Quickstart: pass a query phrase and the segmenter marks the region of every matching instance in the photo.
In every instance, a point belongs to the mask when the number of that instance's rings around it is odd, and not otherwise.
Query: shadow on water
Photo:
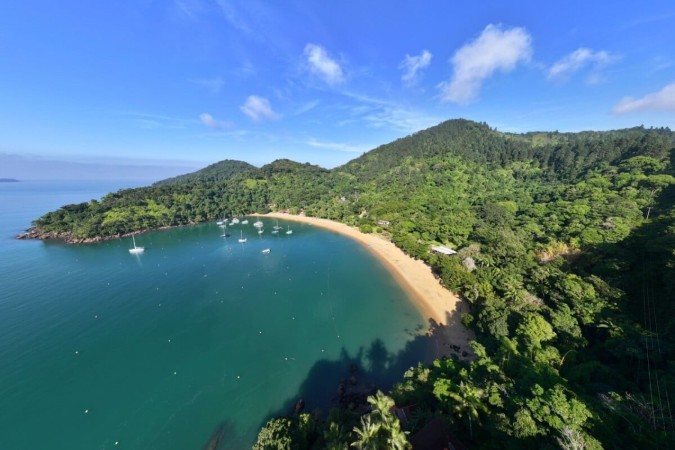
[[[231,448],[231,444],[238,441],[242,444],[241,439],[237,435],[236,431],[232,423],[228,421],[224,421],[216,427],[208,441],[202,448],[202,450],[213,450]]]
[[[355,354],[350,354],[343,347],[339,360],[319,360],[312,366],[297,392],[289,395],[280,408],[270,414],[259,424],[259,429],[272,418],[282,416],[289,416],[302,410],[309,411],[319,410],[325,412],[334,407],[339,407],[352,410],[358,413],[366,412],[366,398],[378,390],[389,391],[395,383],[401,380],[405,371],[421,362],[428,364],[439,357],[454,355],[460,358],[472,357],[467,338],[471,337],[461,324],[459,320],[460,311],[447,314],[446,325],[439,324],[430,318],[428,330],[409,331],[413,337],[402,350],[396,353],[390,352],[383,341],[379,338],[373,341],[367,346],[361,347]],[[222,429],[218,429],[204,449],[214,449],[251,448],[253,442],[245,443],[234,435],[227,435],[232,432],[225,424]],[[449,336],[462,336],[455,342],[449,340]]]

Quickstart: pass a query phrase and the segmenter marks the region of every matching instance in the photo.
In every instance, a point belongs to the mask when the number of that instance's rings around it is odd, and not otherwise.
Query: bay
[[[273,222],[264,218],[265,232],[259,236],[251,225],[228,226],[229,239],[221,237],[223,230],[214,223],[185,227],[137,235],[137,244],[147,249],[142,255],[129,255],[130,238],[89,245],[67,245],[52,242],[18,241],[13,238],[41,214],[66,203],[86,201],[127,185],[104,183],[24,182],[0,184],[0,383],[0,448],[89,449],[93,448],[172,449],[202,448],[211,437],[219,448],[250,448],[260,426],[272,415],[288,413],[299,398],[305,399],[308,409],[328,407],[341,379],[350,377],[349,366],[358,363],[358,384],[386,386],[424,353],[418,334],[425,322],[392,277],[362,246],[342,236],[304,224],[279,223],[294,230],[294,234],[271,234]],[[244,245],[236,242],[241,232],[249,239]]]

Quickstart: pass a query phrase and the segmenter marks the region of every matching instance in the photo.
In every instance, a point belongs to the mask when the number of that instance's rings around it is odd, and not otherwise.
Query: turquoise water
[[[146,248],[144,255],[129,255],[130,239],[80,246],[11,239],[39,215],[63,203],[89,200],[122,186],[28,183],[0,183],[0,379],[0,448],[7,449],[200,449],[217,434],[220,448],[250,448],[259,428],[270,415],[286,413],[301,396],[309,406],[326,408],[350,362],[356,359],[368,381],[383,383],[400,376],[402,369],[420,355],[414,344],[415,333],[425,322],[386,270],[361,246],[341,236],[308,225],[280,222],[294,230],[293,235],[271,235],[273,222],[264,218],[265,232],[259,236],[252,225],[228,226],[229,238],[221,238],[222,230],[214,223],[137,235],[137,244]],[[236,242],[241,230],[249,241],[243,245]]]

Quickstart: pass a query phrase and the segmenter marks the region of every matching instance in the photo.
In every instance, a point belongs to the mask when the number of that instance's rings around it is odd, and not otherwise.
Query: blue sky
[[[451,118],[467,118],[485,122],[502,131],[614,129],[639,125],[675,127],[675,5],[672,1],[556,2],[518,2],[384,1],[145,0],[104,2],[68,0],[56,1],[9,1],[0,8],[0,156],[23,159],[76,161],[80,163],[153,164],[178,173],[228,158],[261,165],[283,157],[333,168],[377,146]],[[0,165],[0,176],[13,176],[7,163]]]

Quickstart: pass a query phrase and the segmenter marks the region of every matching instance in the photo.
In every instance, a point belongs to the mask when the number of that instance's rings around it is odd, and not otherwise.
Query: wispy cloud
[[[358,153],[362,153],[366,151],[371,148],[361,145],[352,145],[343,143],[323,141],[311,138],[304,142],[305,144],[315,148],[319,148],[339,151],[343,152]]]
[[[145,129],[183,129],[190,125],[194,125],[194,120],[189,120],[157,114],[140,112],[126,111],[111,111],[107,114],[131,120],[139,127]]]
[[[199,115],[199,119],[202,124],[210,128],[220,130],[228,129],[233,127],[233,123],[228,121],[218,120],[214,118],[211,114],[207,113],[203,113]]]
[[[241,65],[238,70],[238,74],[249,77],[250,76],[256,75],[257,72],[255,67],[251,61],[247,60],[245,60]]]
[[[582,47],[567,55],[552,65],[547,72],[547,78],[550,80],[566,80],[575,73],[589,66],[592,72],[588,77],[587,81],[592,84],[601,78],[598,73],[600,69],[618,59],[616,56],[612,55],[606,51],[594,51],[591,49]]]
[[[301,115],[306,113],[314,109],[320,104],[320,100],[312,100],[301,105],[295,110],[294,115]]]
[[[359,120],[347,120],[343,121],[344,125],[360,121],[364,121],[370,126],[374,128],[385,128],[394,130],[398,132],[411,133],[427,128],[442,121],[442,117],[433,116],[423,112],[404,107],[395,102],[376,98],[350,92],[342,92],[347,97],[357,102],[355,104],[348,107],[349,113],[353,118]]]
[[[423,50],[421,54],[416,56],[411,56],[406,54],[404,60],[399,64],[399,68],[403,70],[404,72],[400,79],[406,84],[412,84],[416,81],[418,72],[430,65],[432,55],[428,50]]]
[[[222,77],[216,77],[212,78],[205,78],[189,80],[193,83],[203,87],[210,91],[212,94],[216,94],[220,93],[225,82]]]
[[[253,134],[250,130],[242,129],[230,129],[224,130],[220,129],[222,130],[218,130],[201,133],[194,135],[200,138],[219,139],[225,138],[230,139],[241,139],[249,137]]]
[[[646,13],[650,15],[640,16],[638,13],[633,20],[626,23],[618,29],[621,31],[625,31],[633,28],[647,26],[652,25],[659,22],[667,21],[671,21],[675,16],[675,12],[670,12],[651,14],[648,13]]]
[[[174,4],[180,11],[194,21],[196,19],[198,14],[202,12],[205,6],[198,0],[174,0]]]
[[[312,74],[318,77],[326,83],[332,86],[340,84],[345,81],[344,73],[339,63],[330,57],[325,49],[319,45],[309,43],[305,46],[304,53],[308,69]]]
[[[623,99],[615,105],[612,111],[615,114],[621,114],[640,111],[671,111],[675,112],[675,83],[671,83],[658,92],[650,93],[640,98],[627,97]]]
[[[650,71],[651,73],[656,72],[667,69],[669,69],[675,65],[675,60],[671,58],[667,57],[657,56],[652,59],[652,61],[649,65],[651,70]]]
[[[255,122],[259,122],[265,120],[277,120],[280,116],[276,113],[273,110],[268,99],[254,95],[250,95],[246,100],[244,104],[239,108],[243,113]]]
[[[431,116],[421,112],[394,106],[386,106],[374,110],[364,116],[364,119],[372,126],[378,128],[389,128],[408,133],[413,133],[437,124],[443,120],[442,118]]]
[[[237,9],[233,4],[233,3],[227,0],[217,0],[217,3],[221,10],[227,22],[234,28],[247,34],[251,34],[252,33],[251,29],[246,20]]]
[[[288,23],[285,17],[290,6],[283,3],[271,2],[263,0],[214,0],[228,25],[240,33],[240,37],[250,40],[265,46],[270,50],[278,54],[288,55],[289,49]]]
[[[510,72],[521,62],[528,62],[532,56],[531,35],[523,28],[516,27],[504,30],[500,25],[489,24],[482,32],[479,37],[465,45],[456,52],[451,61],[454,67],[453,78],[448,82],[444,82],[439,85],[442,100],[462,104],[468,104],[477,97],[484,81],[493,75],[495,71]]]

